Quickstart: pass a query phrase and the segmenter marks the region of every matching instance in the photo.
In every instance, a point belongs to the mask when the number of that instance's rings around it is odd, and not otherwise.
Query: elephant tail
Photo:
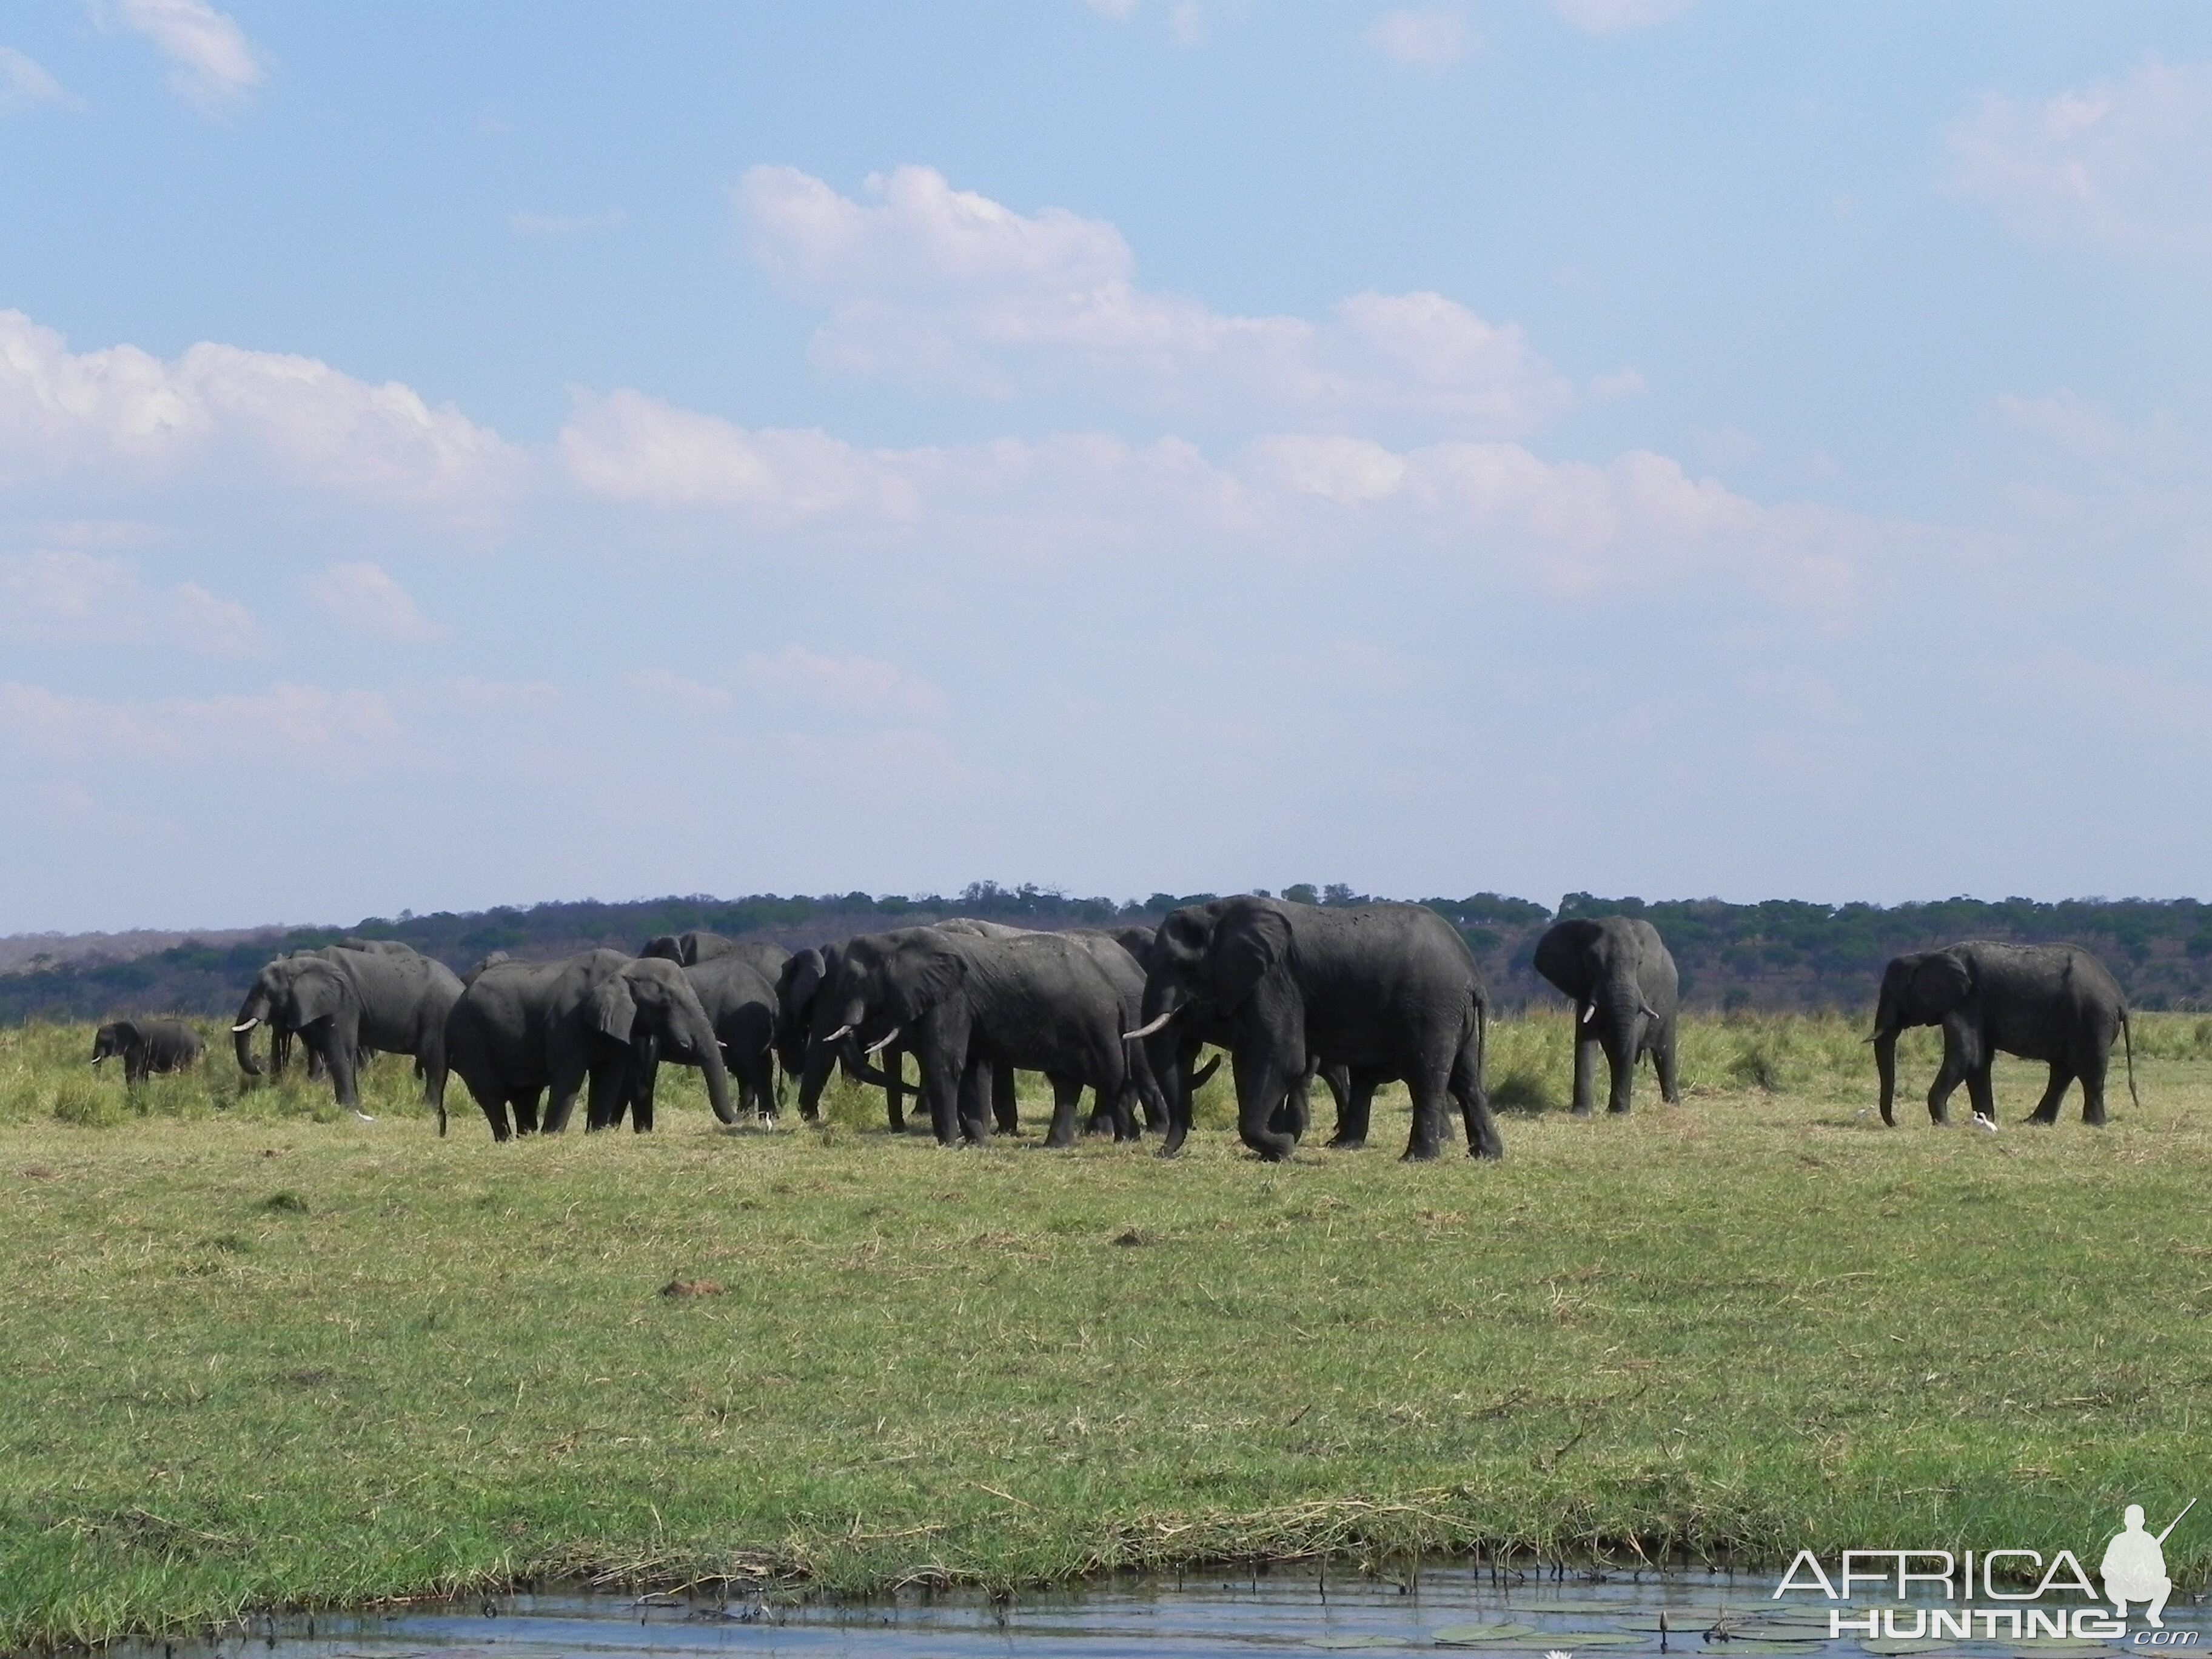
[[[2141,1104],[2136,1088],[2132,1058],[2131,1023],[2128,1012],[2123,1008],[2121,1020],[2131,1102],[2138,1109]]]

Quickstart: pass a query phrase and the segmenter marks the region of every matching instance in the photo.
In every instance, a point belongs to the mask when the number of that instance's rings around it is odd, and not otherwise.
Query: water
[[[584,1654],[610,1659],[677,1659],[693,1654],[817,1659],[851,1654],[868,1659],[1096,1659],[1349,1650],[1485,1650],[1512,1659],[1622,1659],[1662,1651],[1659,1613],[1667,1613],[1666,1653],[1710,1659],[1869,1659],[1870,1655],[1984,1659],[2094,1659],[2170,1650],[2136,1641],[1873,1642],[1826,1638],[1826,1602],[1814,1595],[1772,1600],[1773,1577],[1639,1574],[1561,1580],[1468,1569],[1429,1570],[1396,1580],[1304,1569],[1240,1577],[1231,1570],[1173,1579],[1128,1579],[996,1601],[976,1592],[912,1593],[860,1603],[723,1602],[710,1595],[628,1597],[581,1593],[526,1595],[347,1614],[277,1617],[205,1642],[129,1644],[106,1651],[116,1659],[426,1659],[465,1656],[523,1659]],[[2212,1646],[2201,1607],[2174,1599],[2165,1621],[2187,1648]]]

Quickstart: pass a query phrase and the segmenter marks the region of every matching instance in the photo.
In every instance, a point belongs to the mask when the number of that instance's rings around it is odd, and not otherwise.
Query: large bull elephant
[[[1052,1082],[1055,1106],[1047,1145],[1071,1146],[1077,1136],[1076,1105],[1083,1087],[1091,1086],[1115,1113],[1125,1113],[1133,1077],[1122,1039],[1127,1028],[1120,993],[1083,944],[1049,933],[995,937],[939,927],[915,927],[857,938],[842,947],[835,975],[818,994],[817,1024],[834,1017],[837,1027],[810,1041],[805,1079],[825,1074],[839,1043],[851,1036],[875,1049],[899,1038],[921,1062],[923,1097],[939,1143],[987,1139],[986,1103],[992,1077],[1005,1068],[1042,1071]]]
[[[2071,945],[2019,945],[1990,941],[1965,941],[1940,950],[1902,955],[1887,963],[1881,981],[1873,1035],[1883,1121],[1894,1124],[1895,1047],[1902,1028],[1940,1024],[1944,1033],[1943,1059],[1927,1099],[1932,1121],[1944,1123],[1948,1099],[1962,1080],[1967,1085],[1975,1116],[1996,1123],[1990,1069],[1999,1051],[2049,1063],[2049,1083],[2031,1121],[2051,1125],[2068,1089],[2077,1078],[2082,1085],[2084,1122],[2100,1126],[2106,1121],[2104,1087],[2114,1036],[2126,1039],[2130,1099],[2136,1098],[2129,1015],[2124,994],[2112,975],[2090,952]]]
[[[265,1022],[278,1036],[295,1033],[325,1068],[339,1105],[359,1115],[358,1062],[363,1049],[413,1056],[422,1078],[425,1101],[436,1109],[441,1136],[447,1127],[443,1097],[447,1070],[445,1041],[447,1017],[462,994],[461,981],[440,962],[382,941],[376,949],[339,946],[276,958],[264,966],[240,1006],[232,1030],[237,1061],[246,1073],[258,1076],[261,1069],[252,1050],[252,1032]]]
[[[446,1055],[486,1115],[496,1140],[538,1131],[540,1096],[547,1097],[542,1127],[549,1133],[565,1129],[578,1096],[588,1087],[587,1127],[603,1127],[617,1121],[645,1045],[702,1068],[714,1114],[725,1125],[734,1121],[718,1039],[683,969],[665,960],[633,958],[611,950],[596,950],[553,963],[506,962],[483,968],[453,1006],[446,1025]],[[640,1132],[653,1127],[649,1104],[633,1121]]]
[[[773,1041],[776,1013],[778,978],[790,953],[773,943],[720,941],[723,949],[709,951],[684,963],[684,971],[715,1033],[727,1071],[737,1089],[736,1109],[773,1120],[779,1104]],[[645,1122],[651,1122],[659,1061],[663,1058],[656,1040],[641,1060],[629,1097],[633,1111],[641,1108]],[[672,960],[666,947],[679,941],[656,939],[649,942],[644,955]],[[684,939],[715,937],[684,935]]]
[[[1564,920],[1547,930],[1535,946],[1533,964],[1537,973],[1574,1000],[1575,1024],[1572,1111],[1586,1116],[1594,1111],[1594,1057],[1601,1050],[1610,1072],[1608,1111],[1624,1115],[1631,1110],[1635,1066],[1645,1053],[1651,1054],[1664,1101],[1678,1103],[1677,1054],[1679,980],[1675,963],[1655,927],[1640,918],[1613,916]]]
[[[1413,1120],[1406,1158],[1435,1158],[1447,1130],[1446,1099],[1461,1106],[1471,1153],[1496,1158],[1504,1150],[1481,1080],[1487,1001],[1478,969],[1456,931],[1429,908],[1407,903],[1318,908],[1254,896],[1185,907],[1169,915],[1155,938],[1139,1036],[1155,1042],[1155,1075],[1174,1057],[1179,1022],[1196,1021],[1225,1034],[1236,1081],[1240,1133],[1246,1144],[1271,1161],[1289,1157],[1296,1138],[1274,1126],[1293,1086],[1308,1073],[1311,1056],[1351,1067],[1356,1102],[1381,1082],[1402,1079],[1413,1096]],[[1163,1154],[1177,1151],[1188,1127],[1187,1099],[1181,1117],[1171,1123]]]

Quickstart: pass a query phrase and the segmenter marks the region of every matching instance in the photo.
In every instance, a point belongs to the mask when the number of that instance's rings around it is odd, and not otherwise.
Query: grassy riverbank
[[[2210,1449],[2212,1247],[2200,1224],[2212,1163],[2212,1023],[2179,1016],[2139,1019],[2140,1109],[2120,1091],[2112,1127],[2022,1128],[2040,1068],[2001,1072],[2002,1133],[1931,1128],[1916,1103],[1883,1131],[1858,1033],[1836,1021],[1715,1021],[1687,1034],[1686,1106],[1661,1109],[1646,1073],[1629,1121],[1566,1118],[1564,1019],[1509,1023],[1492,1049],[1509,1159],[1401,1167],[1402,1109],[1382,1113],[1376,1150],[1259,1165],[1215,1124],[1175,1164],[1101,1144],[1054,1154],[1026,1141],[957,1154],[882,1133],[859,1098],[838,1097],[829,1130],[721,1131],[679,1086],[660,1132],[495,1146],[458,1085],[452,1139],[406,1107],[404,1067],[381,1062],[364,1125],[301,1085],[241,1091],[226,1056],[125,1106],[118,1082],[83,1077],[88,1028],[0,1032],[0,1646],[212,1620],[249,1604],[347,1602],[535,1574],[784,1570],[852,1589],[939,1574],[1006,1581],[1219,1555],[1520,1546],[1755,1555],[1886,1544],[2100,1547],[2130,1500],[2170,1516]],[[2167,1553],[2192,1580],[2212,1559],[2212,1526],[2184,1525]],[[1922,1040],[1906,1069],[1923,1087],[1934,1049]]]

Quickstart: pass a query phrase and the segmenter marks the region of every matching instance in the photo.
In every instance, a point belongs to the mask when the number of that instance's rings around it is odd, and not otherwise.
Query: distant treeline
[[[1421,901],[1458,927],[1479,960],[1497,1005],[1508,1009],[1556,999],[1528,967],[1535,940],[1554,917],[1633,914],[1652,921],[1674,952],[1687,1004],[1705,1010],[1867,1010],[1882,964],[1893,955],[1969,938],[2077,942],[2109,965],[2137,1007],[2152,1010],[2212,1010],[2212,906],[2193,900],[1948,901],[1890,907],[1774,901],[1747,905],[1710,900],[1653,902],[1570,893],[1555,912],[1530,902],[1484,892],[1467,898]],[[325,945],[347,936],[401,939],[463,971],[491,951],[546,959],[600,945],[635,951],[648,937],[695,928],[798,946],[964,915],[1044,929],[1158,922],[1170,909],[1216,896],[1154,894],[1141,902],[1080,897],[981,882],[956,896],[688,896],[611,904],[590,901],[364,921],[351,928],[302,929],[218,946],[191,942],[136,958],[0,975],[0,1022],[94,1019],[114,1013],[165,1012],[214,1016],[231,1012],[260,964],[279,951]],[[1346,904],[1373,902],[1344,886],[1298,886],[1280,895],[1297,902]]]

